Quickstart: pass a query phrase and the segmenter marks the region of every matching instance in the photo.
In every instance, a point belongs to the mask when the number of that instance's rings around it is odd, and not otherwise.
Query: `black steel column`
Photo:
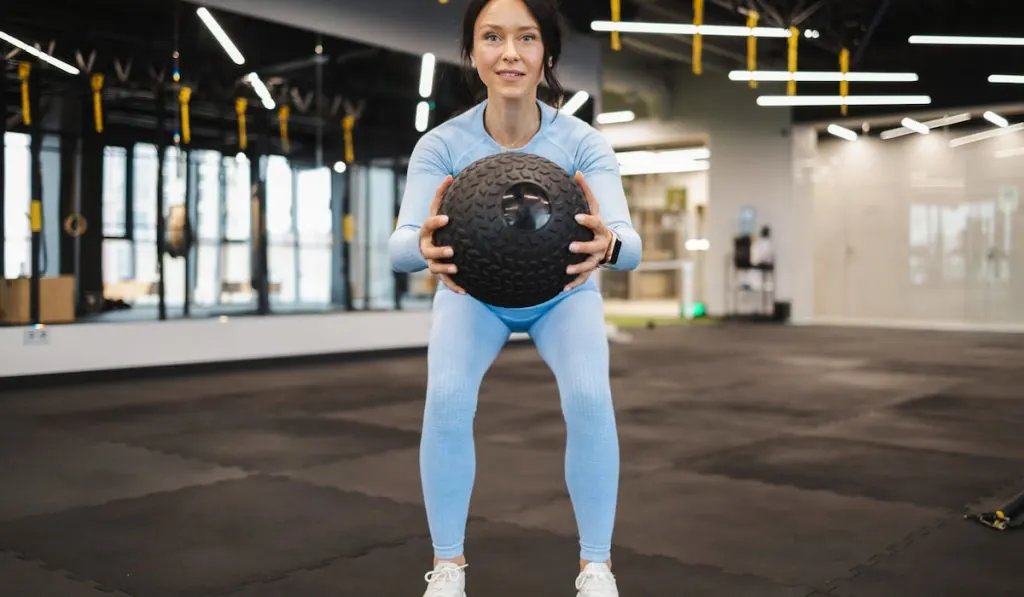
[[[161,83],[155,90],[156,114],[156,134],[157,162],[156,217],[156,231],[159,313],[159,320],[167,319],[164,262],[164,256],[166,241],[166,223],[164,185],[164,161],[166,150],[165,141],[166,133],[165,128],[166,122],[165,89]]]
[[[349,164],[345,172],[345,190],[342,202],[343,248],[343,257],[342,261],[343,281],[345,291],[345,310],[350,311],[354,310],[354,304],[352,288],[352,235],[354,227],[352,223],[352,204],[355,188],[353,173],[354,164]]]
[[[184,199],[185,217],[185,226],[183,238],[187,248],[183,256],[185,269],[184,286],[183,313],[185,317],[190,316],[192,294],[194,287],[194,273],[197,266],[198,257],[193,258],[194,250],[197,254],[198,243],[193,243],[194,236],[190,231],[197,229],[192,224],[198,220],[193,213],[195,209],[197,191],[193,184],[193,175],[197,176],[197,169],[192,166],[192,152],[179,145],[180,150],[185,159],[185,195]]]
[[[39,95],[41,90],[40,77],[36,68],[29,76],[29,104],[32,117],[30,126],[31,144],[31,193],[30,197],[31,249],[30,310],[31,324],[40,324],[41,272],[40,263],[42,240],[42,224],[43,218],[41,156],[43,136],[41,124],[42,115]]]
[[[67,101],[77,101],[79,108],[78,130],[81,137],[81,149],[79,161],[77,204],[69,206],[71,212],[80,214],[88,224],[85,233],[73,240],[77,258],[76,263],[78,280],[80,312],[100,313],[104,306],[103,248],[104,240],[103,226],[104,134],[96,131],[91,89],[85,93]]]
[[[263,315],[270,314],[269,295],[267,228],[266,219],[267,203],[266,180],[266,168],[262,167],[263,158],[269,154],[270,117],[268,111],[257,106],[255,117],[258,137],[256,151],[249,153],[250,167],[250,177],[253,191],[252,202],[252,223],[250,243],[253,250],[251,259],[252,279],[251,285],[257,292],[257,313]]]

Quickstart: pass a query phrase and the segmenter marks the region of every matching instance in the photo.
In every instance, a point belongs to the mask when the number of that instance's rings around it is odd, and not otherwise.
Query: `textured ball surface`
[[[576,275],[566,274],[566,267],[586,260],[587,256],[573,253],[568,249],[572,242],[593,240],[593,232],[575,221],[576,214],[589,213],[589,206],[581,188],[560,166],[540,156],[518,152],[507,152],[483,158],[471,164],[454,179],[442,198],[437,214],[450,216],[448,223],[434,233],[434,245],[454,247],[454,257],[443,261],[456,264],[459,272],[451,278],[472,296],[490,305],[517,308],[533,306],[554,298]]]

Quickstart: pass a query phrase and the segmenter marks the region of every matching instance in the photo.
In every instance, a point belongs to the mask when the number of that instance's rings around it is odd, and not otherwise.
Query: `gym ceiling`
[[[354,140],[358,160],[407,155],[420,135],[409,122],[417,104],[420,57],[354,43],[218,10],[215,16],[245,55],[245,67],[235,65],[197,17],[194,4],[150,0],[44,0],[37,2],[4,2],[0,14],[3,30],[19,38],[36,41],[81,70],[104,73],[103,105],[106,133],[112,143],[156,140],[156,88],[165,84],[166,133],[174,134],[180,102],[173,88],[174,48],[180,48],[180,80],[194,91],[189,104],[192,145],[230,153],[238,149],[238,131],[235,98],[246,93],[251,106],[258,107],[261,101],[241,79],[247,71],[259,71],[279,105],[289,104],[288,131],[290,156],[297,162],[315,160],[318,134],[323,140],[325,164],[343,158],[343,116],[353,108],[359,113]],[[760,15],[759,26],[782,27],[791,24],[818,35],[799,38],[798,71],[838,71],[840,48],[849,49],[851,71],[917,73],[919,81],[904,83],[851,83],[849,94],[922,94],[931,96],[930,109],[1018,101],[1024,86],[988,83],[990,74],[1024,74],[1024,47],[916,45],[907,42],[910,35],[1022,36],[1024,3],[1002,0],[981,3],[964,0],[703,0],[705,25],[746,25],[745,9],[754,8]],[[88,75],[73,77],[47,66],[42,86],[43,127],[52,132],[80,125],[67,115],[77,112],[88,125],[93,96]],[[645,68],[691,68],[693,36],[622,34],[622,51],[615,57]],[[747,69],[747,38],[703,36],[703,76],[726,77],[729,71]],[[693,23],[694,7],[692,0],[621,0],[621,21]],[[595,36],[608,51],[610,34],[591,31],[592,20],[610,20],[610,0],[562,0],[564,12],[576,34]],[[436,122],[468,104],[458,68],[439,64],[434,96]],[[25,54],[12,56],[6,69],[7,130],[19,130],[21,97],[17,63]],[[259,138],[261,126],[267,126],[270,151],[283,152],[277,111],[249,110],[250,143]],[[758,39],[758,70],[787,70],[787,42],[783,39]],[[839,109],[814,107],[795,109],[797,121],[836,117]],[[838,95],[838,83],[799,83],[798,94]],[[893,107],[850,107],[850,116],[893,112]],[[317,98],[318,76],[325,93]],[[4,41],[0,46],[6,54],[12,47]],[[320,42],[323,54],[314,52]]]
[[[704,0],[704,24],[746,26],[746,10],[752,8],[759,13],[759,26],[784,28],[791,25],[816,31],[818,37],[798,39],[798,71],[839,71],[840,49],[849,49],[850,71],[917,73],[919,81],[904,83],[850,83],[849,95],[931,95],[931,105],[917,107],[925,110],[1019,102],[1024,96],[1024,85],[988,83],[990,74],[1024,74],[1024,46],[919,45],[908,43],[911,35],[1024,37],[1024,3],[1019,0],[823,0]],[[621,55],[648,63],[654,61],[689,69],[692,63],[692,36],[623,34]],[[621,0],[621,21],[693,24],[694,0]],[[747,70],[747,37],[703,37],[702,76],[726,77],[729,70]],[[610,20],[610,0],[562,0],[576,30],[589,32],[591,20]],[[757,70],[787,70],[787,40],[761,38],[757,45]],[[803,107],[794,110],[797,121],[821,120],[839,115],[838,108]],[[838,83],[800,83],[798,95],[838,95]],[[896,106],[850,107],[849,116],[884,114],[902,110]],[[605,48],[609,48],[609,33],[592,33],[605,39]]]

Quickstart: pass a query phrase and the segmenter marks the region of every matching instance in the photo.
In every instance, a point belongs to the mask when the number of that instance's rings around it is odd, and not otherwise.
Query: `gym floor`
[[[622,597],[908,597],[1020,595],[1024,580],[1024,531],[997,531],[963,520],[964,510],[992,509],[1024,488],[1024,336],[728,324],[629,330],[633,342],[613,345],[613,380],[622,445],[623,471],[614,557]],[[3,597],[196,597],[231,593],[234,597],[421,596],[431,555],[418,481],[418,433],[425,377],[423,356],[398,357],[4,392],[0,405],[0,575]],[[529,344],[508,347],[485,380],[477,421],[478,472],[468,536],[469,597],[573,596],[577,557],[574,519],[562,477],[564,432],[553,377]]]

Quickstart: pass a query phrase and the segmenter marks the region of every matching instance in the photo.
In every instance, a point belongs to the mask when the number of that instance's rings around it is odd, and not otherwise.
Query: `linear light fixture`
[[[647,174],[661,174],[703,171],[710,169],[710,150],[706,147],[663,150],[652,151],[644,150],[617,152],[616,157],[619,164],[620,176],[631,176]]]
[[[632,122],[635,118],[635,113],[629,110],[622,111],[610,112],[599,114],[596,119],[599,124],[616,124]]]
[[[734,70],[729,73],[730,80],[739,81],[786,82],[791,80],[799,82],[839,82],[844,80],[852,82],[916,82],[920,79],[917,73],[854,72],[844,73],[837,71],[799,71],[792,73],[785,71],[752,71]]]
[[[436,63],[436,58],[434,54],[430,53],[426,53],[422,56],[421,67],[421,72],[419,86],[419,92],[422,98],[429,98],[432,93],[434,74]]]
[[[971,113],[963,113],[922,122],[922,124],[930,129],[957,124],[971,120]],[[911,134],[916,132],[904,126],[883,131],[879,136],[881,140],[887,140]]]
[[[830,124],[826,129],[828,133],[848,141],[855,141],[858,137],[857,133],[844,127],[834,124]]]
[[[924,124],[908,117],[904,117],[901,121],[902,126],[910,130],[919,134],[930,134],[930,128]]]
[[[572,115],[582,107],[590,97],[586,91],[579,91],[572,96],[562,107],[560,111],[566,114]]]
[[[425,132],[427,129],[429,121],[429,112],[430,110],[428,101],[420,101],[417,105],[415,116],[415,127],[418,132]]]
[[[693,35],[698,34],[710,36],[754,37],[767,38],[790,38],[790,30],[783,28],[757,27],[714,25],[699,25],[675,23],[599,21],[592,21],[591,27],[594,32],[614,32],[671,35]]]
[[[1024,84],[1024,75],[997,74],[993,74],[988,77],[988,82],[992,83],[1015,84]]]
[[[757,103],[761,106],[777,107],[786,106],[792,107],[799,106],[839,106],[843,105],[854,106],[914,105],[931,104],[931,96],[923,95],[889,95],[873,96],[869,95],[853,96],[790,96],[786,95],[776,96],[758,96]]]
[[[992,46],[1024,46],[1024,37],[998,37],[976,36],[920,35],[911,35],[908,40],[910,44],[931,45],[969,45]]]
[[[999,127],[1004,128],[1010,125],[1007,119],[991,111],[985,111],[982,116],[986,120]]]
[[[276,103],[273,99],[268,89],[264,83],[255,72],[251,72],[243,79],[250,84],[260,99],[265,109],[270,110],[274,109],[276,107]]]
[[[206,7],[199,7],[196,12],[199,17],[215,38],[221,45],[232,61],[238,65],[242,65],[246,62],[244,57],[224,30]]]
[[[949,147],[953,148],[968,144],[1006,135],[1018,132],[1024,129],[1024,123],[1019,123],[1006,127],[1002,127],[968,135],[949,140]]]
[[[0,30],[0,39],[41,60],[69,74],[74,75],[81,74],[79,69],[40,50]]]

